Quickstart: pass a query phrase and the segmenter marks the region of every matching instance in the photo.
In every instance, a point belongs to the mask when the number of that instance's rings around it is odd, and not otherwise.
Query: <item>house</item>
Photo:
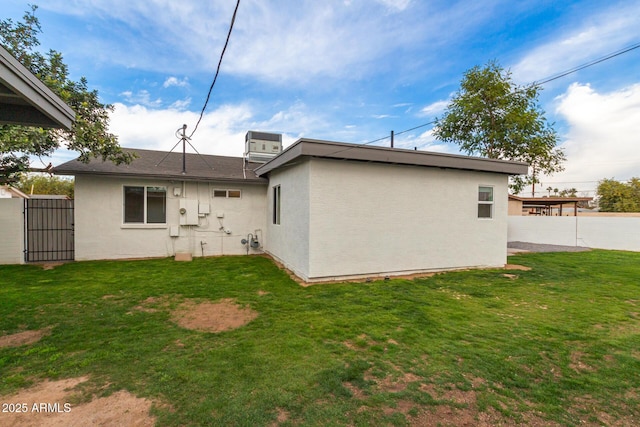
[[[10,185],[0,185],[0,199],[7,199],[11,198],[24,199],[28,199],[29,195],[26,194],[17,188]]]
[[[123,148],[125,152],[135,154],[136,158],[128,165],[117,166],[110,162],[95,160],[85,164],[75,160],[63,164],[53,169],[56,174],[75,175],[75,260],[110,259],[171,256],[177,253],[189,253],[198,256],[253,253],[258,251],[240,243],[241,238],[245,238],[250,234],[261,241],[266,222],[266,192],[268,181],[256,175],[254,169],[260,164],[246,161],[242,158],[191,154],[173,153]]]
[[[74,160],[54,168],[56,174],[75,175],[75,255],[77,260],[173,256],[184,252],[199,256],[266,252],[304,280],[310,282],[349,278],[399,275],[460,268],[504,266],[506,260],[508,175],[527,173],[527,165],[522,163],[401,149],[382,148],[308,139],[300,139],[285,150],[256,162],[250,151],[242,158],[124,149],[138,155],[131,164],[116,166],[96,159],[86,164]],[[265,138],[261,147],[269,149],[270,138]],[[254,133],[259,137],[273,134]]]

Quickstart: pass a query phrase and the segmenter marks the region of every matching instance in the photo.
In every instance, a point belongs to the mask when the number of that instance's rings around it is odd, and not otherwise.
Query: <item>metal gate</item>
[[[25,199],[25,262],[52,261],[61,261],[74,260],[74,201],[66,199]]]

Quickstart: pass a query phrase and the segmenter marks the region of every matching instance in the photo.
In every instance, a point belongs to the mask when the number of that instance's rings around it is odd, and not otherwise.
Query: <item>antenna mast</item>
[[[183,124],[182,130],[182,134],[180,139],[182,143],[183,152],[182,153],[182,175],[186,174],[186,145],[187,139],[189,139],[186,135],[186,131],[187,125]]]
[[[182,174],[185,175],[186,173],[186,144],[188,144],[198,155],[209,168],[213,170],[214,169],[207,161],[189,141],[190,137],[186,135],[187,124],[183,124],[181,128],[177,129],[175,133],[179,140],[168,153],[164,156],[162,160],[155,165],[156,167],[163,163],[169,155],[170,155],[180,142],[182,142]]]

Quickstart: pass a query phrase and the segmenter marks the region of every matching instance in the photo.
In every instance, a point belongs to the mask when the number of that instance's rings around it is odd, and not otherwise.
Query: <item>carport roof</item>
[[[9,124],[70,129],[75,119],[75,112],[25,67],[16,60],[10,53],[0,46],[0,124]]]

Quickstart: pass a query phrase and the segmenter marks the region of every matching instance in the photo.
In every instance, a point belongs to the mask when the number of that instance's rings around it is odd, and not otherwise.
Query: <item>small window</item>
[[[478,193],[478,218],[492,218],[493,210],[493,187],[489,187],[481,186]]]
[[[124,223],[144,223],[144,187],[132,187],[124,186]]]
[[[137,224],[162,224],[166,223],[166,187],[124,186],[124,223]]]
[[[214,189],[213,192],[213,197],[216,198],[241,198],[241,190],[228,190]]]
[[[166,223],[166,188],[162,187],[146,187],[147,193],[146,199],[147,201],[147,223],[154,224],[159,224]]]
[[[281,215],[281,190],[280,185],[273,187],[273,224],[280,225]]]

